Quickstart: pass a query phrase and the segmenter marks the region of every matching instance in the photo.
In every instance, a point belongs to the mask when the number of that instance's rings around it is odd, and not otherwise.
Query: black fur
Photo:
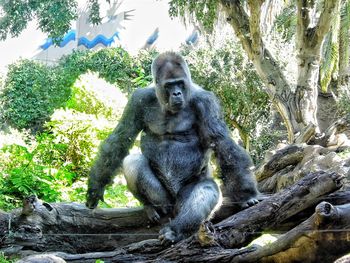
[[[217,185],[212,178],[208,166],[211,153],[214,152],[220,168],[224,195],[229,197],[231,201],[241,203],[243,207],[256,203],[257,190],[255,181],[249,169],[252,164],[250,159],[246,152],[231,139],[226,125],[223,120],[219,104],[213,93],[206,91],[192,83],[187,65],[180,56],[174,53],[166,53],[159,56],[152,65],[155,82],[155,86],[135,91],[128,103],[119,124],[102,146],[97,160],[91,170],[89,179],[86,205],[90,208],[96,207],[99,200],[102,200],[105,187],[111,181],[116,169],[120,167],[125,157],[123,166],[130,191],[144,204],[149,217],[153,221],[158,221],[161,214],[174,213],[174,219],[165,227],[161,231],[160,239],[165,243],[177,241],[190,235],[198,230],[200,224],[209,217],[219,200],[220,192]],[[141,148],[142,154],[126,156],[136,137],[141,132]]]

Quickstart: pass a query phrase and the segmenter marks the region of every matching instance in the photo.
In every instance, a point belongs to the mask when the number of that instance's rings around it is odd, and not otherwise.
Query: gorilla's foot
[[[255,198],[251,198],[246,201],[241,203],[240,205],[242,209],[243,209],[253,206],[259,202],[257,198],[253,197]]]
[[[182,239],[182,235],[175,234],[177,233],[170,228],[172,227],[167,226],[163,228],[162,228],[159,233],[159,240],[160,240],[162,245],[170,245],[174,244]]]

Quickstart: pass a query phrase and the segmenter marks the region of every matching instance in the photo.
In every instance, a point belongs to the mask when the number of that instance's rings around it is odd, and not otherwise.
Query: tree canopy
[[[3,40],[10,36],[15,37],[19,35],[27,26],[28,22],[36,19],[37,23],[39,29],[46,33],[58,44],[60,40],[71,27],[71,22],[78,18],[78,2],[75,0],[49,1],[41,0],[30,0],[26,1],[16,0],[11,0],[9,1],[0,1],[0,39]],[[89,0],[87,6],[90,22],[93,24],[97,24],[101,22],[100,11],[100,6],[97,0]]]

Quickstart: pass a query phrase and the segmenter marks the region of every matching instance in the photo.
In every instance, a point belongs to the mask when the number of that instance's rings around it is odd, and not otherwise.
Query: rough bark
[[[269,245],[261,247],[251,247],[240,249],[224,249],[219,246],[204,247],[199,244],[197,239],[192,237],[177,244],[167,249],[160,251],[159,241],[155,240],[150,240],[131,245],[125,247],[111,252],[107,252],[80,254],[75,255],[59,252],[46,255],[49,258],[56,257],[64,259],[67,262],[95,262],[96,259],[101,259],[107,262],[282,262],[286,263],[291,262],[322,262],[326,263],[331,262],[350,251],[350,242],[348,242],[348,237],[350,233],[350,204],[334,206],[327,202],[323,202],[317,206],[313,215],[301,224],[280,237],[276,241]],[[37,256],[32,256],[25,258],[20,263],[34,262],[38,263]],[[45,255],[41,255],[42,259]],[[37,261],[31,261],[33,259]]]
[[[297,27],[296,40],[298,64],[298,72],[297,85],[295,95],[295,114],[298,123],[301,127],[300,131],[309,124],[313,124],[316,128],[316,132],[319,132],[319,129],[317,119],[317,108],[318,88],[319,72],[321,56],[320,55],[323,42],[326,34],[329,30],[331,25],[331,17],[336,14],[340,7],[340,0],[329,1],[325,1],[323,9],[317,24],[313,24],[315,17],[315,11],[316,5],[315,1],[311,1],[297,0]]]
[[[88,209],[84,205],[76,203],[56,203],[52,204],[44,203],[34,197],[29,197],[24,203],[23,209],[18,209],[0,217],[0,225],[5,226],[3,234],[0,232],[1,245],[4,247],[12,246],[11,249],[28,249],[36,251],[46,251],[59,250],[74,253],[90,251],[98,251],[111,250],[118,246],[122,246],[130,243],[152,238],[158,238],[159,226],[153,226],[148,222],[147,217],[142,208],[108,209],[96,209],[92,210]],[[1,234],[6,236],[1,239]]]
[[[341,146],[344,141],[340,142],[339,138],[343,138],[344,134],[342,136],[338,136],[333,146],[327,147],[323,147],[319,145],[310,145],[302,144],[288,145],[272,153],[267,157],[265,162],[257,169],[256,174],[259,190],[265,193],[275,193],[291,185],[303,177],[311,171],[320,171],[335,172],[345,177],[348,183],[350,178],[350,160],[340,156],[341,152],[344,151],[343,155],[350,148]],[[330,140],[325,139],[325,143]]]
[[[229,24],[231,25],[235,32],[248,56],[253,63],[259,75],[267,88],[267,92],[273,104],[281,115],[288,131],[289,141],[293,141],[296,124],[291,110],[289,101],[291,100],[292,94],[290,85],[284,76],[281,68],[270,52],[266,47],[261,37],[259,27],[255,27],[253,24],[257,25],[259,21],[259,17],[260,11],[259,7],[262,1],[257,1],[260,3],[254,4],[254,1],[250,1],[250,5],[256,8],[251,12],[254,14],[251,26],[249,17],[239,1],[225,0],[221,0],[221,3]]]
[[[45,204],[34,198],[28,198],[22,210],[17,210],[0,218],[0,224],[7,225],[2,243],[2,251],[8,254],[24,255],[31,249],[30,253],[46,251],[62,251],[68,253],[80,253],[90,251],[112,250],[128,243],[146,239],[157,235],[157,228],[147,228],[148,224],[146,217],[142,209],[102,209],[90,210],[79,204]],[[152,260],[164,254],[164,259],[175,260],[174,258],[192,261],[204,261],[227,260],[245,251],[251,251],[251,247],[244,250],[236,250],[231,248],[244,246],[263,231],[276,229],[288,219],[302,211],[315,205],[319,198],[340,188],[341,175],[320,172],[310,174],[302,180],[286,190],[272,196],[253,207],[242,211],[215,225],[208,223],[204,224],[197,235],[183,241],[171,248],[162,247],[157,240],[145,241],[125,247],[117,251],[105,253],[91,254],[82,256],[61,254],[66,261],[74,260],[82,263],[84,258],[115,257],[117,252],[119,261],[136,260]]]

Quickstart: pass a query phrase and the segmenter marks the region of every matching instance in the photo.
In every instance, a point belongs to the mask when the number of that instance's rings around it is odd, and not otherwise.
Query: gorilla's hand
[[[144,209],[146,212],[148,218],[151,222],[152,223],[159,223],[161,217],[160,216],[156,210],[150,205],[144,205]]]
[[[86,207],[93,209],[97,207],[99,200],[104,201],[103,197],[104,193],[104,188],[100,188],[96,189],[89,188],[87,192],[86,203]]]

